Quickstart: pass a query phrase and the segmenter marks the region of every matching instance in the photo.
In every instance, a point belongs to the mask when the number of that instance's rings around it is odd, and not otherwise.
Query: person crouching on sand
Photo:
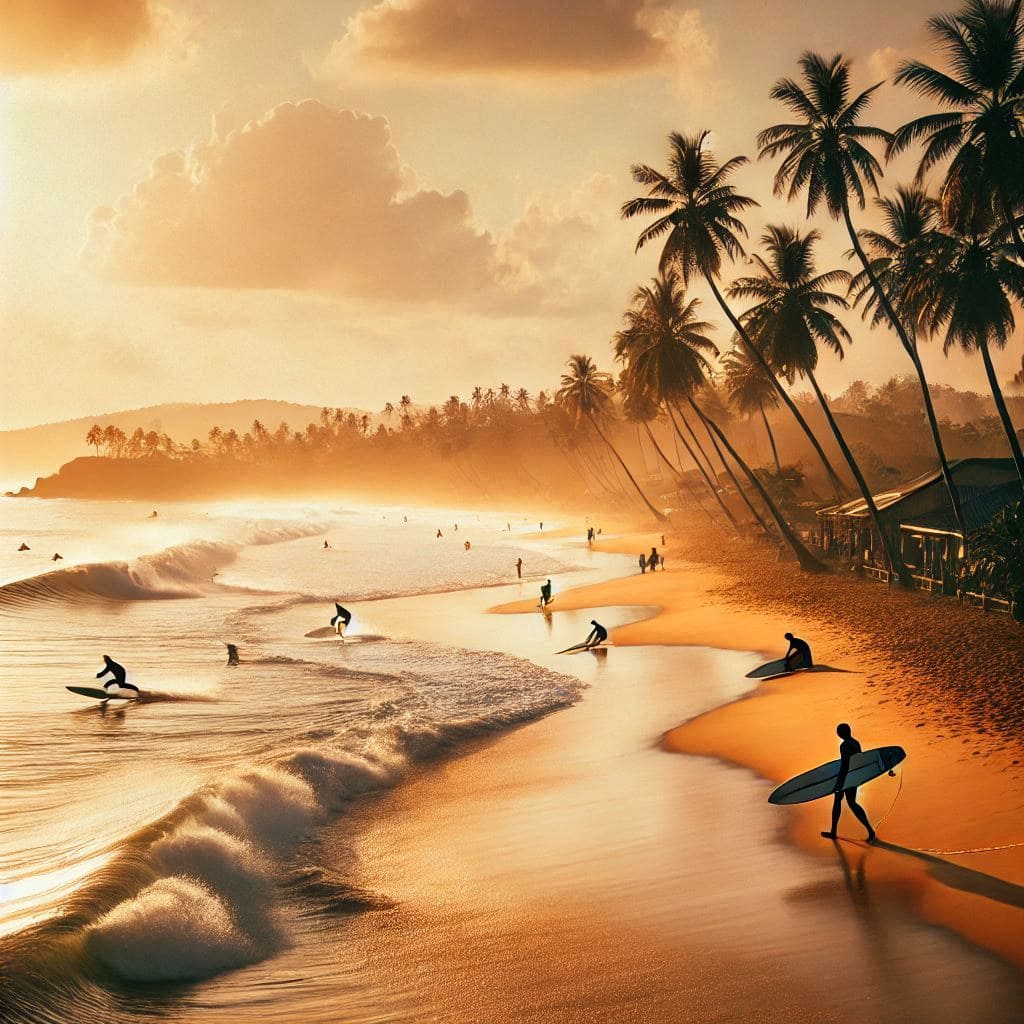
[[[784,663],[787,671],[792,671],[796,669],[812,669],[813,661],[810,646],[805,640],[795,636],[790,632],[786,632],[783,637],[789,642],[789,647],[784,657]]]
[[[102,655],[105,667],[95,675],[98,680],[108,673],[112,674],[112,678],[103,684],[104,690],[111,686],[116,685],[120,688],[127,689],[140,693],[139,688],[132,684],[126,683],[126,671],[124,667],[118,663],[114,661],[108,655]]]
[[[861,744],[853,737],[851,727],[845,723],[840,723],[835,730],[842,741],[839,748],[840,758],[840,771],[835,789],[830,831],[820,833],[825,838],[834,840],[838,837],[836,832],[842,809],[842,803],[844,796],[851,810],[867,831],[867,843],[875,842],[876,835],[863,808],[856,802],[857,787],[846,788],[846,782],[850,767],[850,761],[853,756],[862,752]]]
[[[584,642],[584,646],[597,646],[605,642],[608,637],[608,630],[595,620],[591,620],[591,625],[594,627],[588,635]]]

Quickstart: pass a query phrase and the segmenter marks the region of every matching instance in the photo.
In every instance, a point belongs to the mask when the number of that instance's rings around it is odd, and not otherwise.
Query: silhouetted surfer
[[[596,646],[606,641],[608,637],[608,630],[595,620],[591,620],[591,625],[594,627],[583,643],[587,646]]]
[[[228,643],[226,644],[228,655],[227,666],[238,666],[239,662],[238,647],[234,644]]]
[[[521,557],[519,557],[516,562],[517,576],[520,580],[522,577],[522,569],[523,561]]]
[[[340,604],[336,603],[336,615],[331,618],[331,625],[335,627],[338,634],[341,635],[350,623],[352,617],[351,613],[344,608]]]
[[[857,787],[846,788],[845,784],[850,768],[850,760],[854,755],[862,752],[861,744],[853,737],[851,727],[844,722],[837,726],[836,732],[842,741],[839,748],[841,765],[834,795],[831,830],[820,834],[824,837],[833,840],[837,838],[836,830],[840,818],[844,796],[850,809],[867,830],[867,843],[875,841],[876,835],[863,808],[856,801]]]
[[[59,553],[55,553],[52,557],[51,561],[63,560],[63,556]]]
[[[789,647],[784,657],[785,668],[789,671],[800,668],[809,669],[813,667],[813,661],[810,646],[806,641],[788,632],[783,635],[789,643]]]
[[[30,550],[29,546],[23,542],[17,550],[20,552],[22,551],[26,551]]]
[[[552,587],[551,580],[549,579],[541,587],[541,607],[544,608],[552,601]]]
[[[97,673],[96,678],[99,679],[109,673],[114,677],[103,684],[104,691],[114,685],[120,688],[129,689],[139,693],[139,687],[126,683],[126,671],[124,667],[118,663],[114,661],[108,655],[102,655],[105,666],[101,671]]]

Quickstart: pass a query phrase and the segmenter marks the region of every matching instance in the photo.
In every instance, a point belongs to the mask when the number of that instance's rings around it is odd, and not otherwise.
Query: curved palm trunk
[[[703,446],[679,405],[677,404],[676,409],[682,422],[686,429],[695,447],[702,457],[707,468],[709,477],[714,480],[717,486],[718,474],[714,468],[712,461]]]
[[[845,223],[856,254],[889,321],[914,366],[920,387],[934,444],[939,461],[942,475],[957,523],[964,538],[965,554],[967,550],[967,528],[958,491],[948,463],[941,437],[922,363],[916,347],[898,316],[864,252],[850,215],[848,203],[844,202],[843,211]]]
[[[808,368],[805,373],[824,413],[834,437],[857,483],[880,541],[887,569],[899,579],[905,572],[902,563],[894,553],[892,544],[882,525],[877,507],[861,471],[832,413],[812,371]]]
[[[715,437],[705,421],[704,424],[709,438],[722,465],[744,503],[765,535],[771,536],[771,532],[761,516],[758,512],[726,460],[723,456]],[[688,399],[689,403],[700,418],[700,410],[696,406],[692,399]]]
[[[809,551],[789,525],[759,479],[752,472],[732,446],[725,435],[716,424],[700,411],[698,406],[698,413],[703,421],[709,426],[758,492],[767,507],[781,534],[793,552],[803,570],[826,573],[829,569]]]
[[[685,489],[690,498],[709,518],[713,524],[716,522],[713,515],[702,505],[683,473],[677,466],[670,461],[661,448],[648,422],[643,420],[643,426],[657,454],[677,478],[678,489]]]
[[[645,505],[658,522],[668,522],[667,516],[653,506],[636,481],[618,452],[601,430],[594,416],[588,413],[587,417],[595,430],[615,457]]]
[[[765,373],[811,443],[826,472],[837,500],[841,502],[843,491],[842,482],[825,453],[820,443],[794,402],[747,332],[726,302],[710,272],[703,274],[717,301],[746,347]]]
[[[696,455],[679,428],[672,414],[672,406],[666,403],[667,408],[674,427],[676,436],[681,440],[688,453],[705,482],[709,491],[735,530],[740,533],[739,524],[721,496],[716,485],[713,481],[701,462],[697,459]],[[682,413],[677,406],[676,410],[682,419]]]
[[[775,439],[767,418],[763,403],[759,403],[759,408],[765,428],[770,444],[773,457],[778,475],[781,477],[782,472]]]
[[[1024,458],[1018,438],[1008,411],[986,341],[981,341],[979,345],[988,379],[993,395],[999,416],[1008,439],[1012,455],[1023,484],[1024,484]]]

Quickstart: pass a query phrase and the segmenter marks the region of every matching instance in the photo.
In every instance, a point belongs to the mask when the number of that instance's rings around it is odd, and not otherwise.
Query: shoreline
[[[613,631],[615,645],[705,645],[725,650],[756,652],[766,660],[782,655],[786,629],[813,639],[816,661],[845,671],[751,682],[751,693],[685,721],[667,725],[660,746],[667,752],[705,756],[745,768],[775,783],[837,756],[836,722],[849,721],[865,747],[899,744],[908,751],[898,795],[885,779],[862,788],[860,798],[872,819],[889,812],[880,829],[880,842],[867,859],[868,877],[886,887],[929,922],[951,928],[972,943],[1024,967],[1024,846],[977,855],[944,856],[929,852],[972,849],[1024,842],[1024,744],[1007,733],[1014,722],[1011,665],[993,663],[999,654],[974,650],[983,637],[955,647],[947,671],[955,672],[956,655],[966,650],[972,657],[954,686],[922,674],[913,645],[909,657],[900,658],[895,638],[869,632],[860,623],[844,633],[840,623],[866,615],[856,602],[868,607],[896,598],[894,614],[950,618],[962,611],[955,603],[919,600],[917,594],[889,594],[862,580],[833,579],[834,591],[853,595],[844,609],[829,604],[811,619],[807,605],[792,598],[818,584],[756,552],[747,562],[759,579],[782,579],[781,592],[757,601],[756,584],[735,571],[743,552],[730,565],[672,564],[651,579],[638,574],[569,591],[558,598],[560,609],[596,608],[610,603],[657,606],[653,615]],[[816,858],[835,858],[835,848],[818,833],[828,827],[829,801],[774,809],[791,842]],[[624,552],[648,548],[656,534],[637,533],[605,542],[601,548]],[[840,836],[860,837],[861,827],[845,809],[839,828]],[[997,729],[978,721],[998,702]],[[992,622],[996,633],[1011,636],[1016,624]],[[501,614],[524,611],[521,602],[493,609]],[[962,621],[974,627],[970,613]]]

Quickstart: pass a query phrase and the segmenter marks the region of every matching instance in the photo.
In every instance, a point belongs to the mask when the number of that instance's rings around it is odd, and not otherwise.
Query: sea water
[[[471,513],[313,506],[176,505],[4,499],[0,511],[0,792],[0,1005],[17,1020],[112,1019],[119,985],[188,983],[270,957],[290,942],[279,904],[293,890],[324,903],[358,901],[341,878],[328,885],[294,857],[299,845],[364,794],[397,785],[411,767],[486,735],[568,706],[580,695],[579,681],[507,655],[390,638],[363,629],[361,607],[376,598],[485,586],[516,579],[515,561],[522,557],[528,587],[574,567],[538,550],[526,537],[537,525],[512,516],[484,517]],[[141,699],[103,703],[67,692],[66,685],[96,686],[104,653],[126,667]],[[355,614],[343,641],[328,629],[338,600]],[[240,647],[241,664],[227,665],[227,643]]]

